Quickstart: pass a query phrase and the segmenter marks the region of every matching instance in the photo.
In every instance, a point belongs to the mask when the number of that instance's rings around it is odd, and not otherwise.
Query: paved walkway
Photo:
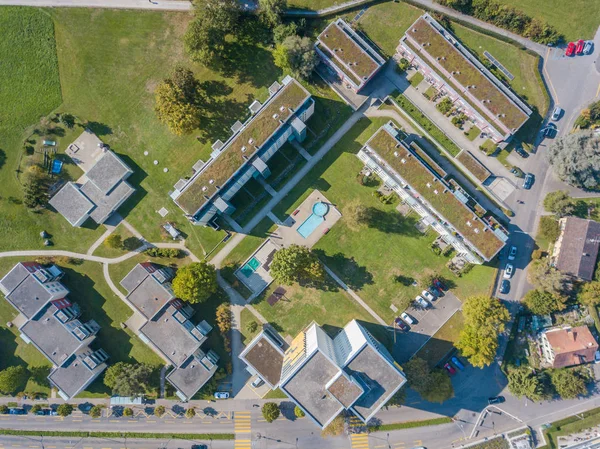
[[[291,142],[292,144],[301,155],[302,155],[308,162],[312,157],[297,140],[292,140]]]

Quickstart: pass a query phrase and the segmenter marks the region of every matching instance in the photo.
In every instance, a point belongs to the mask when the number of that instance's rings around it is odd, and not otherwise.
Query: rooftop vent
[[[284,112],[286,108],[284,107],[286,106],[282,106],[279,108],[280,112]]]
[[[330,36],[326,33],[325,36],[327,38]]]
[[[276,120],[280,117],[279,116],[276,112],[275,114],[273,114],[272,118]]]
[[[242,146],[241,148],[241,152],[244,153],[247,149],[247,147],[246,146]]]
[[[399,153],[396,151],[394,151],[394,156],[397,157],[399,156]]]
[[[426,185],[428,188],[431,188],[431,183],[427,182]]]
[[[248,142],[250,145],[254,144],[254,139],[252,138],[250,138]]]
[[[436,195],[440,193],[439,192],[437,189],[434,189],[434,192]]]
[[[467,226],[472,227],[472,225],[471,221],[467,221],[466,224]]]
[[[203,186],[202,189],[203,193],[204,192],[208,189],[206,186]]]
[[[214,182],[214,179],[210,179],[209,182],[209,184],[212,184],[210,185],[214,184],[215,180]]]
[[[406,163],[406,159],[402,158],[401,161],[402,164],[405,164]]]

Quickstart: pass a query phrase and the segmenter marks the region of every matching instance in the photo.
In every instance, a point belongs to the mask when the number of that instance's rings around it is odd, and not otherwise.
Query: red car
[[[450,375],[452,375],[456,374],[456,369],[453,367],[448,363],[447,362],[444,366],[444,368],[448,371]]]
[[[395,319],[395,323],[397,327],[398,327],[400,331],[405,332],[409,330],[409,328],[407,324],[402,321],[400,317],[398,317]]]
[[[565,54],[565,56],[571,56],[573,55],[575,51],[576,45],[574,42],[570,42],[567,47]]]
[[[586,43],[581,39],[577,41],[576,46],[575,53],[578,55],[583,54],[584,44]]]

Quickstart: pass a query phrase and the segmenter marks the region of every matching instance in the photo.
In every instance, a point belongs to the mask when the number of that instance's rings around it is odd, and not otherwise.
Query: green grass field
[[[121,224],[117,228],[113,233],[120,236],[123,243],[123,248],[112,248],[106,245],[106,240],[92,253],[96,256],[112,258],[118,257],[128,252],[135,250],[142,244],[125,226]]]
[[[423,359],[427,361],[431,367],[436,366],[441,359],[453,349],[454,343],[458,340],[459,334],[464,324],[464,318],[462,312],[459,310],[447,321],[417,353],[415,356]]]
[[[318,10],[344,3],[348,0],[289,0],[288,3],[288,8],[296,8],[312,10]]]

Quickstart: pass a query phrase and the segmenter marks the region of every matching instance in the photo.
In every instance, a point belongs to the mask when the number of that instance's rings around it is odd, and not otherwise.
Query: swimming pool
[[[316,202],[313,206],[311,215],[298,227],[297,232],[305,239],[309,237],[319,225],[325,221],[324,216],[327,214],[329,207],[326,203],[320,202]]]
[[[252,257],[240,270],[243,275],[247,278],[251,276],[260,265],[260,261],[254,257]]]

